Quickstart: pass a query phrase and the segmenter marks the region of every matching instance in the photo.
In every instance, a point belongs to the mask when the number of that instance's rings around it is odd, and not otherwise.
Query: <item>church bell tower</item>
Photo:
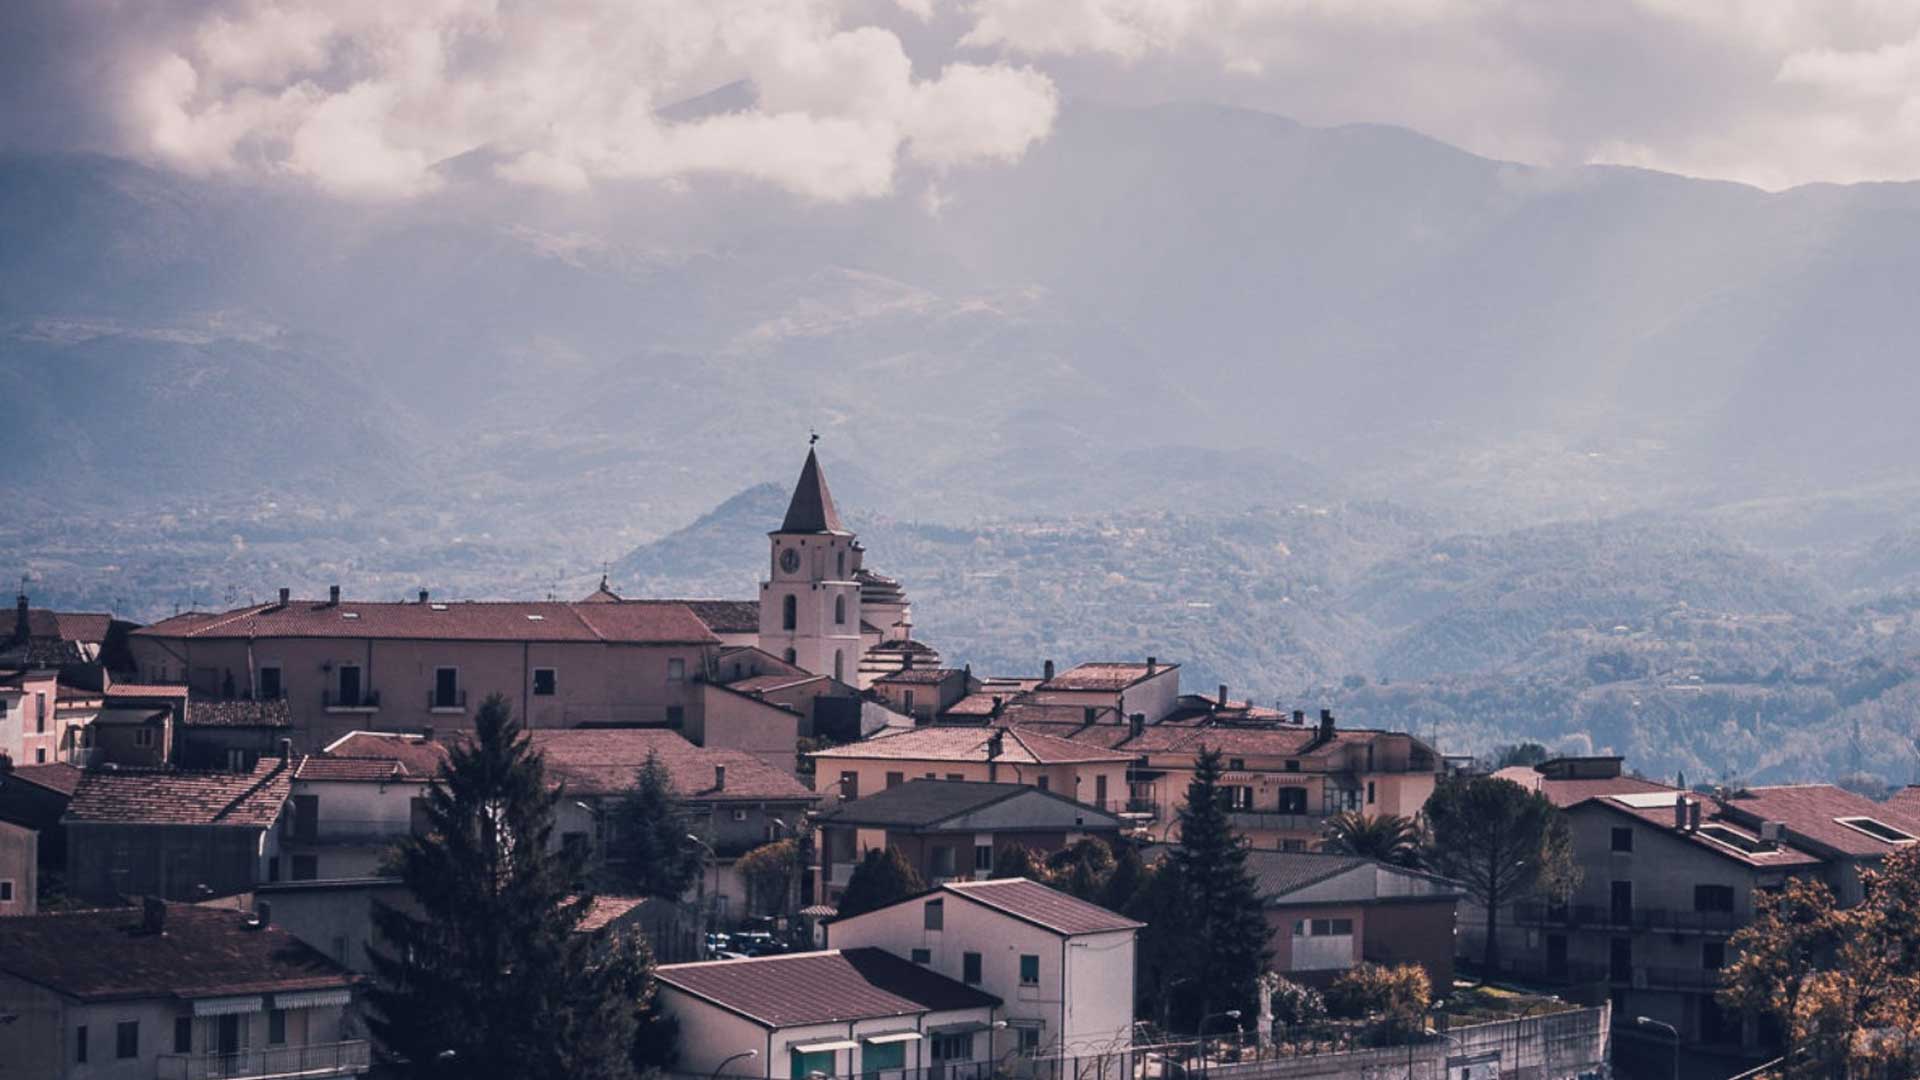
[[[860,565],[854,535],[843,526],[814,451],[810,448],[781,527],[770,533],[769,577],[760,585],[759,648],[811,672],[854,683],[862,653],[860,586],[854,575]]]

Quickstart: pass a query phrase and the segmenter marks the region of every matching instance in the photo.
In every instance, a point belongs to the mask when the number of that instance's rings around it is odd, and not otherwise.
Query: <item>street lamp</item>
[[[1681,1041],[1681,1035],[1676,1026],[1666,1022],[1645,1016],[1636,1016],[1636,1022],[1641,1025],[1664,1028],[1672,1037],[1672,1074],[1673,1080],[1678,1080],[1679,1074],[1679,1056]]]
[[[708,843],[692,833],[688,833],[685,838],[705,850],[713,870],[714,885],[708,900],[708,927],[710,933],[718,930],[717,915],[717,902],[720,890],[720,871],[717,853]]]
[[[734,1061],[742,1059],[751,1059],[757,1057],[759,1053],[758,1049],[749,1049],[734,1054],[722,1060],[710,1075],[710,1080],[717,1080],[726,1066]]]

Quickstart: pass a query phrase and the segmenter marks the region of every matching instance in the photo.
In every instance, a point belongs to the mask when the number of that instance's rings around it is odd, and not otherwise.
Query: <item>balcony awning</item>
[[[790,1049],[806,1054],[830,1052],[855,1049],[861,1045],[857,1040],[839,1040],[805,1044],[795,1044]]]
[[[919,1040],[923,1038],[922,1033],[915,1031],[905,1031],[863,1036],[863,1041],[870,1044],[882,1045]]]
[[[245,996],[198,999],[193,1001],[193,1015],[197,1017],[212,1017],[260,1012],[264,1010],[264,998],[260,996]]]
[[[294,1009],[345,1006],[351,1003],[351,991],[345,988],[286,993],[276,993],[273,998],[275,1009]]]

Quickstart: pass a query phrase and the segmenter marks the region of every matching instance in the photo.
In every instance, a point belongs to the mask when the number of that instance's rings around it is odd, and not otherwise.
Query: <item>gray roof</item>
[[[841,521],[814,451],[810,449],[780,529],[780,533],[846,533]]]
[[[819,820],[825,824],[907,829],[1020,828],[1120,829],[1120,818],[1094,807],[1025,784],[916,779],[843,804]]]
[[[1314,852],[1248,850],[1246,866],[1253,875],[1263,902],[1271,907],[1313,903],[1355,903],[1458,898],[1464,892],[1457,883],[1424,872],[1386,864],[1361,856]],[[1162,857],[1172,849],[1166,845],[1152,845],[1142,853],[1150,860]]]

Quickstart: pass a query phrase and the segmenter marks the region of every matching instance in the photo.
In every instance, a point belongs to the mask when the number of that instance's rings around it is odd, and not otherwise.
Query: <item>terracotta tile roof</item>
[[[334,757],[390,760],[399,762],[411,776],[436,776],[447,760],[447,749],[444,744],[415,735],[392,733],[354,731],[338,739],[323,749],[323,755]]]
[[[244,913],[184,904],[166,904],[163,934],[144,931],[141,909],[116,909],[0,918],[0,970],[82,1001],[107,1001],[159,997],[178,999],[343,988],[355,985],[356,976],[279,927],[247,928]]]
[[[380,639],[563,642],[600,642],[622,644],[709,644],[718,640],[686,605],[667,603],[469,602],[438,603],[342,601],[336,605],[324,601],[294,600],[283,606],[271,603],[210,616],[198,613],[174,617],[135,631],[135,635],[159,638],[376,638]]]
[[[1834,785],[1788,785],[1750,788],[1739,792],[1721,803],[1724,814],[1755,829],[1761,821],[1779,821],[1795,838],[1854,857],[1882,856],[1910,843],[1882,838],[1863,828],[1842,823],[1843,819],[1871,819],[1913,838],[1920,838],[1920,819],[1898,807],[1880,803]]]
[[[178,684],[148,684],[115,682],[109,684],[103,692],[103,696],[109,700],[117,699],[186,699],[190,696],[188,688]]]
[[[968,694],[943,712],[942,716],[953,717],[971,717],[984,718],[992,715],[995,707],[995,697],[999,698],[1002,709],[1007,708],[1013,695],[1005,692],[997,693],[982,691]]]
[[[660,966],[655,973],[661,982],[773,1029],[997,1006],[1001,999],[876,948],[859,948],[746,959]]]
[[[52,764],[16,765],[8,775],[62,795],[72,796],[78,787],[84,772],[77,767],[61,763]]]
[[[1630,816],[1720,856],[1751,867],[1770,869],[1818,866],[1825,862],[1821,857],[1786,842],[1777,843],[1771,850],[1758,850],[1761,846],[1757,829],[1744,827],[1713,812],[1712,800],[1701,797],[1703,831],[1680,831],[1673,828],[1675,812],[1670,804],[1655,806],[1634,806],[1613,796],[1601,796],[1586,801],[1571,808],[1575,813],[1586,807],[1595,807],[1611,813]],[[1703,830],[1708,825],[1714,826],[1714,830]]]
[[[1920,785],[1909,785],[1892,794],[1884,805],[1908,817],[1920,817]]]
[[[256,701],[193,697],[189,702],[184,722],[185,726],[196,728],[288,728],[292,726],[291,708],[285,699]]]
[[[270,828],[278,819],[290,792],[292,769],[276,757],[263,757],[250,773],[175,770],[168,768],[87,769],[77,786],[63,821],[82,824],[103,823],[200,825]]]
[[[1120,829],[1124,823],[1116,816],[1062,795],[1024,784],[926,779],[914,779],[844,803],[818,819],[823,824],[885,828],[937,830],[954,819],[1017,799],[1028,800],[1020,809],[1026,816],[1023,827],[1061,827],[1087,831]]]
[[[1131,761],[1135,755],[1107,750],[1047,734],[1014,728],[992,728],[968,726],[932,726],[879,735],[867,740],[813,753],[815,759],[852,760],[872,759],[986,762],[992,760],[1015,764],[1056,764]],[[1000,755],[996,758],[989,758],[990,744],[996,735],[1000,735]]]
[[[915,667],[896,671],[875,680],[875,683],[892,683],[912,685],[922,685],[935,684],[964,676],[962,669],[946,668],[925,668]]]
[[[1040,690],[1071,691],[1120,691],[1132,686],[1151,676],[1155,677],[1178,668],[1178,664],[1157,664],[1150,670],[1147,664],[1127,662],[1089,662],[1060,673],[1040,685]]]
[[[697,747],[676,732],[656,729],[540,729],[529,734],[533,747],[544,755],[549,776],[575,795],[614,795],[632,788],[636,772],[652,751],[666,768],[680,796],[693,802],[750,801],[817,801],[819,797],[792,777],[742,750]],[[716,765],[726,766],[725,789],[715,789]]]
[[[310,755],[302,758],[294,773],[294,780],[304,782],[425,782],[432,779],[432,774],[419,775],[411,774],[399,761],[389,758],[359,758]]]
[[[1563,809],[1589,798],[1601,795],[1647,793],[1677,790],[1668,785],[1654,781],[1631,777],[1606,779],[1542,780],[1536,789],[1543,794],[1556,806]]]
[[[590,932],[601,929],[626,916],[636,909],[649,903],[653,898],[642,896],[616,896],[596,895],[593,900],[588,912],[575,927],[576,932]]]
[[[945,883],[942,888],[1058,934],[1070,936],[1142,928],[1145,924],[1025,878],[1005,878],[985,881]]]
[[[714,633],[757,633],[759,629],[759,600],[748,600],[687,599],[682,600],[654,601],[660,603],[683,604]]]
[[[753,694],[768,692],[816,681],[824,680],[826,676],[807,674],[768,674],[748,677],[724,684],[726,688],[740,693]]]

